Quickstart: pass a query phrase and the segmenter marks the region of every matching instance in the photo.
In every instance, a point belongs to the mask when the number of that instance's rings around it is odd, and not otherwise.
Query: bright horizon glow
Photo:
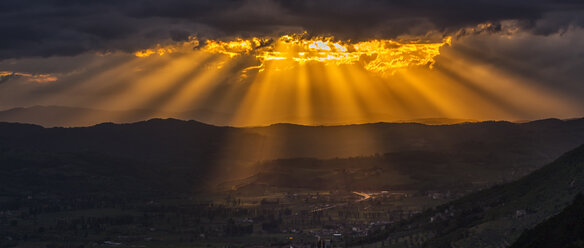
[[[229,40],[199,40],[195,37],[138,51],[131,54],[120,52],[96,55],[93,64],[83,65],[80,70],[68,75],[21,74],[24,88],[13,92],[15,96],[35,92],[40,85],[48,89],[53,85],[58,86],[50,93],[34,97],[35,105],[66,105],[108,110],[122,110],[145,109],[156,111],[150,117],[176,117],[172,113],[197,112],[183,119],[194,119],[211,124],[235,126],[262,126],[278,123],[289,123],[307,125],[333,125],[399,121],[432,118],[443,118],[473,120],[529,120],[553,117],[566,118],[578,116],[582,111],[579,104],[530,78],[496,64],[489,64],[475,56],[484,52],[468,47],[457,49],[458,39],[449,37],[433,42],[420,39],[404,40],[374,40],[355,42],[338,40],[333,37],[310,37],[305,34],[281,36],[277,38],[237,38]],[[41,84],[34,83],[36,79],[54,79],[58,80]],[[78,116],[82,120],[91,120],[92,116]],[[62,80],[70,82],[66,87]]]

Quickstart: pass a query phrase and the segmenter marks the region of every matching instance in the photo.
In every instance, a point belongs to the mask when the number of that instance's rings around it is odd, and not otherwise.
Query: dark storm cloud
[[[102,52],[112,50],[134,51],[167,40],[184,40],[192,33],[204,38],[213,38],[240,35],[273,35],[285,32],[296,32],[305,30],[314,35],[332,35],[345,39],[391,38],[401,35],[423,35],[430,31],[437,31],[441,33],[453,33],[462,28],[486,22],[497,22],[503,20],[518,20],[524,28],[543,35],[560,31],[571,25],[584,25],[583,14],[584,5],[583,1],[519,0],[466,1],[460,0],[387,1],[329,0],[314,1],[308,0],[251,0],[245,1],[223,0],[169,0],[165,1],[143,0],[116,1],[111,0],[2,0],[0,6],[0,59],[35,56],[74,55],[89,51]]]

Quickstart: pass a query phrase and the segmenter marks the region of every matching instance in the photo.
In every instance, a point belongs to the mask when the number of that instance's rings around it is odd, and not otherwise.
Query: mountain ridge
[[[0,121],[8,122],[31,123],[40,125],[46,127],[69,127],[90,126],[105,122],[124,123],[136,122],[156,118],[172,118],[186,120],[196,120],[213,125],[220,126],[229,126],[231,117],[225,113],[218,112],[206,109],[200,109],[178,112],[161,111],[153,109],[113,110],[107,110],[79,107],[56,106],[52,105],[48,106],[38,105],[27,107],[18,107],[0,110]],[[399,119],[388,121],[381,121],[384,123],[421,123],[429,125],[445,125],[469,122],[480,122],[479,120],[436,117],[434,118],[421,118],[405,120]],[[340,122],[332,122],[328,121],[313,126],[332,126],[351,125],[351,124]],[[285,122],[283,123],[277,123],[258,125],[235,125],[238,127],[259,127],[282,124],[293,124]],[[358,121],[357,124],[367,124],[376,122],[370,122]]]
[[[156,169],[173,164],[168,169],[173,171],[177,167],[190,167],[195,171],[199,168],[212,171],[213,175],[226,180],[248,177],[263,169],[271,171],[269,164],[283,165],[276,168],[287,173],[295,173],[295,164],[308,162],[328,166],[350,162],[352,157],[361,157],[358,163],[366,167],[380,167],[387,173],[398,171],[403,176],[413,176],[421,179],[436,175],[443,179],[448,175],[441,172],[455,169],[471,173],[466,180],[478,181],[482,178],[499,181],[517,177],[542,166],[562,153],[584,142],[584,119],[563,121],[547,120],[520,124],[508,122],[482,122],[439,126],[407,123],[381,123],[341,126],[318,126],[280,125],[250,128],[220,127],[199,122],[174,119],[150,119],[152,120],[124,124],[104,123],[88,127],[60,128],[46,128],[33,124],[0,123],[0,148],[6,151],[7,156],[14,152],[21,152],[30,157],[38,156],[41,161],[47,160],[46,154],[64,156],[63,162],[76,164],[81,161],[68,161],[70,154],[84,154],[88,152],[118,161],[131,159],[136,166],[143,162]],[[432,170],[425,170],[421,173],[411,169],[430,163]],[[423,158],[429,154],[443,162],[433,163]],[[485,175],[477,175],[469,168],[474,168]],[[383,186],[374,184],[365,187],[376,188]],[[310,158],[307,160],[294,160],[294,158]],[[258,178],[261,182],[266,178]]]

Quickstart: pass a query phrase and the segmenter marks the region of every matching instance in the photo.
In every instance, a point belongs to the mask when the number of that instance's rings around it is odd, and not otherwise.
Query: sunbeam
[[[573,100],[564,98],[550,89],[531,83],[534,78],[516,74],[509,68],[496,66],[474,57],[485,53],[466,48],[472,55],[461,53],[457,41],[449,37],[433,42],[421,39],[403,40],[373,40],[356,42],[339,40],[331,36],[310,36],[305,33],[276,37],[200,41],[192,35],[187,41],[166,44],[135,52],[133,59],[123,57],[118,53],[100,55],[103,60],[110,56],[117,61],[113,66],[104,66],[98,61],[89,64],[88,68],[62,80],[79,80],[51,95],[43,95],[42,102],[59,101],[65,94],[70,102],[90,108],[113,110],[141,110],[146,117],[175,117],[201,120],[213,124],[239,126],[258,126],[279,123],[291,123],[307,125],[324,125],[403,121],[427,118],[450,118],[479,120],[498,119],[529,119],[553,115],[561,108],[564,113],[558,118],[581,112]],[[89,120],[92,116],[78,116],[79,119]]]

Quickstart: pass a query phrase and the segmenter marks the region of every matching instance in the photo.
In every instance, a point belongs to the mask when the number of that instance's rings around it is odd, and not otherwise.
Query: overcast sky
[[[499,0],[479,1],[457,0],[393,1],[331,0],[318,1],[304,0],[251,0],[245,1],[223,0],[170,0],[166,1],[144,0],[88,0],[84,1],[66,0],[2,0],[0,4],[0,31],[3,35],[0,41],[0,59],[36,56],[75,55],[88,51],[136,50],[168,39],[181,40],[192,34],[211,38],[247,35],[274,35],[285,32],[305,30],[314,35],[328,34],[343,39],[394,38],[401,35],[424,35],[431,31],[449,34],[455,33],[462,28],[488,22],[495,23],[506,20],[518,20],[521,28],[540,35],[547,35],[564,31],[571,26],[580,26],[584,24],[584,2],[576,0],[553,1],[537,0]]]
[[[96,70],[130,59],[133,52],[160,44],[169,44],[182,41],[193,35],[201,40],[210,39],[228,40],[234,37],[276,37],[283,34],[307,32],[311,36],[330,35],[342,40],[357,41],[375,39],[415,39],[440,40],[448,35],[453,37],[453,45],[444,49],[444,53],[454,52],[487,64],[497,65],[527,79],[536,86],[544,87],[584,105],[584,100],[578,100],[584,93],[583,81],[584,73],[584,2],[579,0],[499,0],[479,1],[457,0],[388,1],[338,0],[249,0],[245,1],[225,0],[124,0],[2,0],[0,6],[0,78],[0,108],[42,104],[47,102],[36,101],[37,97],[75,84],[75,77],[68,76],[90,67]],[[35,87],[18,81],[45,81],[55,83],[50,89],[30,89]],[[446,62],[438,56],[436,65]]]

